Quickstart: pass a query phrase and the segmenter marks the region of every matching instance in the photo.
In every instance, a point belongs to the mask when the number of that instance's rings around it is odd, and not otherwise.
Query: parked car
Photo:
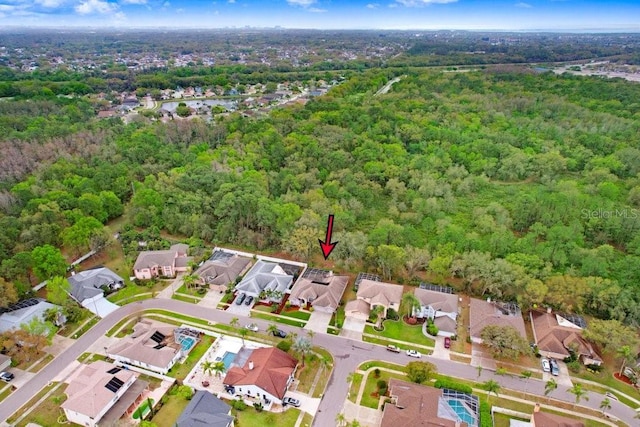
[[[559,367],[557,361],[553,359],[550,360],[550,365],[551,373],[552,375],[557,376],[559,375]]]
[[[9,372],[3,371],[4,372],[0,372],[0,379],[6,382],[9,382],[15,378],[15,376],[14,374]]]
[[[451,346],[451,338],[449,337],[445,337],[444,340],[444,348],[449,349]]]
[[[272,335],[278,337],[282,338],[286,338],[287,337],[287,333],[284,331],[280,329],[275,329],[277,330],[272,331]]]
[[[550,363],[548,359],[544,358],[541,359],[542,368],[544,372],[550,372]]]
[[[254,297],[252,296],[248,296],[245,301],[245,305],[250,306],[252,303],[254,299]]]
[[[396,353],[400,353],[401,350],[396,346],[394,345],[387,345],[386,349],[389,351]]]
[[[254,323],[249,324],[245,325],[245,328],[253,332],[257,332],[259,331],[259,327]]]
[[[289,397],[284,397],[283,400],[283,405],[290,405],[295,407],[299,407],[300,405],[300,401],[297,399]]]
[[[237,298],[236,301],[236,305],[241,305],[243,302],[246,296],[246,294],[245,293],[241,293]]]
[[[410,357],[421,358],[421,353],[415,350],[408,349],[407,351],[406,349],[406,355]]]
[[[605,396],[609,399],[618,401],[619,400],[617,396],[610,392],[605,392]]]

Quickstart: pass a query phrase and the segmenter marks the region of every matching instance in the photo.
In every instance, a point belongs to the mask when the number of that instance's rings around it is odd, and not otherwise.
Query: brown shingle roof
[[[79,373],[69,384],[65,392],[69,398],[60,406],[66,409],[86,415],[94,419],[104,408],[112,406],[115,393],[104,386],[113,378],[116,378],[121,381],[126,385],[133,377],[137,378],[138,374],[132,371],[123,369],[113,375],[107,372],[117,366],[103,361],[97,361],[87,365],[82,365],[82,369]]]
[[[563,326],[558,323],[557,315],[541,311],[532,311],[531,314],[533,328],[539,350],[570,356],[568,349],[575,345],[578,354],[587,356],[596,360],[600,359],[591,346],[581,335],[581,329],[575,327]]]
[[[537,427],[583,427],[586,425],[581,421],[564,417],[559,415],[542,412],[534,412],[532,419],[532,426]]]
[[[367,279],[363,279],[358,286],[357,298],[365,300],[371,304],[383,305],[387,307],[392,303],[399,305],[402,299],[403,287],[398,285],[374,281]]]
[[[196,270],[195,274],[199,276],[206,284],[221,285],[225,286],[234,282],[237,278],[246,268],[251,262],[250,258],[241,257],[236,255],[230,258],[222,260],[208,260],[200,267]]]
[[[223,382],[226,385],[240,386],[247,385],[254,385],[281,399],[284,397],[288,381],[297,366],[297,360],[281,350],[273,347],[255,349],[251,354],[242,368],[234,366],[227,373]],[[253,364],[253,369],[249,369],[251,361]]]
[[[308,278],[302,278],[298,280],[291,290],[290,298],[302,298],[307,301],[311,301],[312,306],[327,307],[333,310],[337,309],[345,289],[348,282],[348,276],[338,276],[332,275],[328,280],[328,284],[319,283],[315,282]]]
[[[414,293],[422,305],[431,307],[436,310],[451,313],[457,313],[458,309],[458,296],[454,294],[449,294],[425,289],[415,288]]]
[[[518,331],[522,337],[526,339],[526,332],[523,317],[519,312],[515,315],[505,314],[500,310],[495,302],[490,302],[480,299],[470,298],[470,333],[471,337],[479,337],[483,328],[490,325],[503,326],[508,326],[512,327]]]
[[[390,379],[389,384],[390,395],[397,398],[396,404],[386,404],[384,410],[381,425],[380,427],[455,427],[457,423],[453,420],[438,417],[438,410],[439,401],[442,395],[442,390],[410,383],[394,379]],[[461,422],[459,427],[466,427],[467,423]]]

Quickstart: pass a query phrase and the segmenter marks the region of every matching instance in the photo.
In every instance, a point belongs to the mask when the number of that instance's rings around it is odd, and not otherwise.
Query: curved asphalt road
[[[161,299],[152,299],[125,305],[103,319],[87,332],[24,385],[15,391],[0,403],[0,420],[5,420],[49,383],[61,370],[74,361],[90,346],[123,318],[139,311],[147,309],[164,309],[215,322],[228,324],[235,315],[221,311],[175,300]],[[348,393],[348,386],[346,379],[349,373],[355,371],[362,362],[369,360],[383,360],[404,365],[412,359],[403,354],[389,353],[384,347],[327,334],[316,334],[313,339],[314,344],[325,348],[332,353],[335,359],[334,369],[313,424],[317,427],[335,426],[335,416],[341,412]],[[499,382],[503,388],[521,390],[525,389],[525,381],[519,378],[504,376],[495,376],[492,372],[483,371],[479,380],[476,368],[462,363],[425,357],[436,365],[439,373],[479,381],[485,381],[492,378]],[[611,401],[612,410],[607,411],[629,425],[640,425],[634,410],[616,401]],[[544,382],[540,380],[530,379],[527,385],[527,392],[531,394],[544,395]],[[604,396],[589,392],[590,401],[581,401],[581,405],[587,406],[597,410]],[[554,398],[570,402],[574,402],[574,396],[561,388],[551,393]],[[262,330],[266,329],[269,322],[258,319],[251,319],[252,323],[257,323]],[[300,328],[279,325],[283,330],[299,332]]]

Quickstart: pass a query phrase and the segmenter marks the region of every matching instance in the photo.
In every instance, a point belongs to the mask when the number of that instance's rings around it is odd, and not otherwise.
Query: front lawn
[[[178,394],[170,395],[168,392],[162,400],[166,403],[163,403],[161,408],[155,413],[151,421],[159,427],[174,427],[179,416],[190,402]]]
[[[348,395],[349,400],[354,403],[357,397],[360,387],[361,383],[363,379],[363,375],[359,373],[353,373],[352,377],[353,377]]]
[[[280,323],[298,327],[305,327],[306,322],[296,320],[278,315],[272,315],[264,313],[256,312],[252,312],[251,317],[263,319],[268,321]]]
[[[417,344],[432,347],[434,346],[434,340],[424,335],[422,331],[422,325],[410,325],[406,324],[401,320],[396,321],[390,320],[385,320],[383,323],[384,331],[377,331],[370,325],[366,325],[364,332],[368,334],[380,336],[405,342],[409,344]]]
[[[279,413],[274,413],[265,411],[261,412],[257,412],[254,408],[249,407],[242,411],[237,411],[232,408],[232,415],[236,416],[235,427],[275,426],[280,427],[294,427],[300,413],[300,410],[292,408],[287,409],[285,412]]]
[[[204,335],[201,341],[196,344],[187,357],[184,363],[179,363],[173,366],[167,375],[179,379],[184,379],[189,373],[215,340],[215,338],[208,335]]]
[[[368,375],[361,400],[360,405],[378,410],[380,397],[376,395],[372,395],[377,391],[377,382],[380,380],[384,380],[388,384],[390,379],[394,378],[407,381],[406,375],[402,374],[391,373],[386,371],[381,371],[379,378],[375,377],[374,371],[371,371]]]
[[[23,427],[30,423],[34,423],[43,427],[56,427],[60,425],[58,421],[60,417],[66,419],[60,406],[66,399],[65,390],[67,385],[63,384],[50,396],[39,405],[35,407],[30,406],[31,412],[21,421],[16,425],[19,427]]]
[[[295,310],[288,311],[284,310],[279,314],[282,316],[289,317],[306,321],[308,321],[310,317],[311,313],[303,311]]]

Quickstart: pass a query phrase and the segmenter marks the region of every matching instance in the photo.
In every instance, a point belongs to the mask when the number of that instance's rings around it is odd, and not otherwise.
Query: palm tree
[[[545,393],[544,391],[545,397],[549,395],[558,388],[558,385],[554,378],[550,378],[545,384]]]
[[[295,352],[301,353],[302,357],[302,366],[304,369],[305,363],[305,356],[311,349],[311,342],[307,339],[303,337],[299,337],[293,342],[293,346],[292,347]]]
[[[483,367],[480,365],[478,365],[476,369],[477,369],[478,374],[478,378],[480,377],[483,370]]]
[[[273,335],[277,332],[279,328],[278,327],[275,323],[270,323],[267,329],[267,333],[269,333]]]
[[[627,362],[632,361],[633,361],[633,353],[630,346],[628,345],[624,345],[617,349],[616,354],[622,358],[622,362],[619,373],[619,376],[622,376],[625,367]]]
[[[361,425],[358,420],[354,419],[354,421],[353,419],[349,425],[351,427],[361,427]]]
[[[235,328],[237,328],[239,325],[239,318],[237,317],[233,317],[229,323],[229,325]]]
[[[245,345],[245,337],[249,334],[249,330],[245,328],[241,328],[239,331],[240,337],[241,335],[242,343],[243,348]]]
[[[611,403],[609,398],[604,398],[600,404],[600,409],[602,410],[602,414],[605,415],[605,410],[610,410],[611,408]]]
[[[413,317],[413,311],[420,308],[420,302],[413,292],[408,292],[403,294],[401,302],[403,309],[406,313],[407,317]]]
[[[321,368],[329,370],[331,368],[332,364],[330,360],[328,358],[324,357],[320,357],[319,360],[319,361]]]
[[[183,277],[183,283],[187,289],[191,289],[191,288],[198,278],[198,276],[191,274],[189,274]]]
[[[215,363],[211,361],[205,361],[202,365],[203,372],[206,374],[208,373],[210,375],[214,369]]]
[[[376,305],[370,312],[370,318],[376,317],[376,327],[378,327],[380,323],[381,319],[381,315],[382,315],[384,311],[384,307],[380,305]]]
[[[223,361],[217,361],[219,362],[215,362],[212,368],[215,373],[215,376],[219,379],[226,370],[226,367]]]
[[[344,427],[346,423],[346,418],[344,414],[345,413],[338,413],[335,419],[338,427]]]
[[[567,391],[575,396],[575,404],[577,405],[583,397],[587,402],[589,400],[587,394],[588,392],[582,388],[582,384],[580,383],[576,383],[569,389]]]
[[[490,379],[482,384],[482,388],[487,391],[489,395],[492,393],[496,395],[496,397],[498,397],[498,393],[501,389],[501,385],[496,381],[492,379]]]
[[[528,382],[532,375],[532,372],[527,370],[521,372],[521,378],[525,379],[525,387],[524,392],[526,396],[528,386]]]

